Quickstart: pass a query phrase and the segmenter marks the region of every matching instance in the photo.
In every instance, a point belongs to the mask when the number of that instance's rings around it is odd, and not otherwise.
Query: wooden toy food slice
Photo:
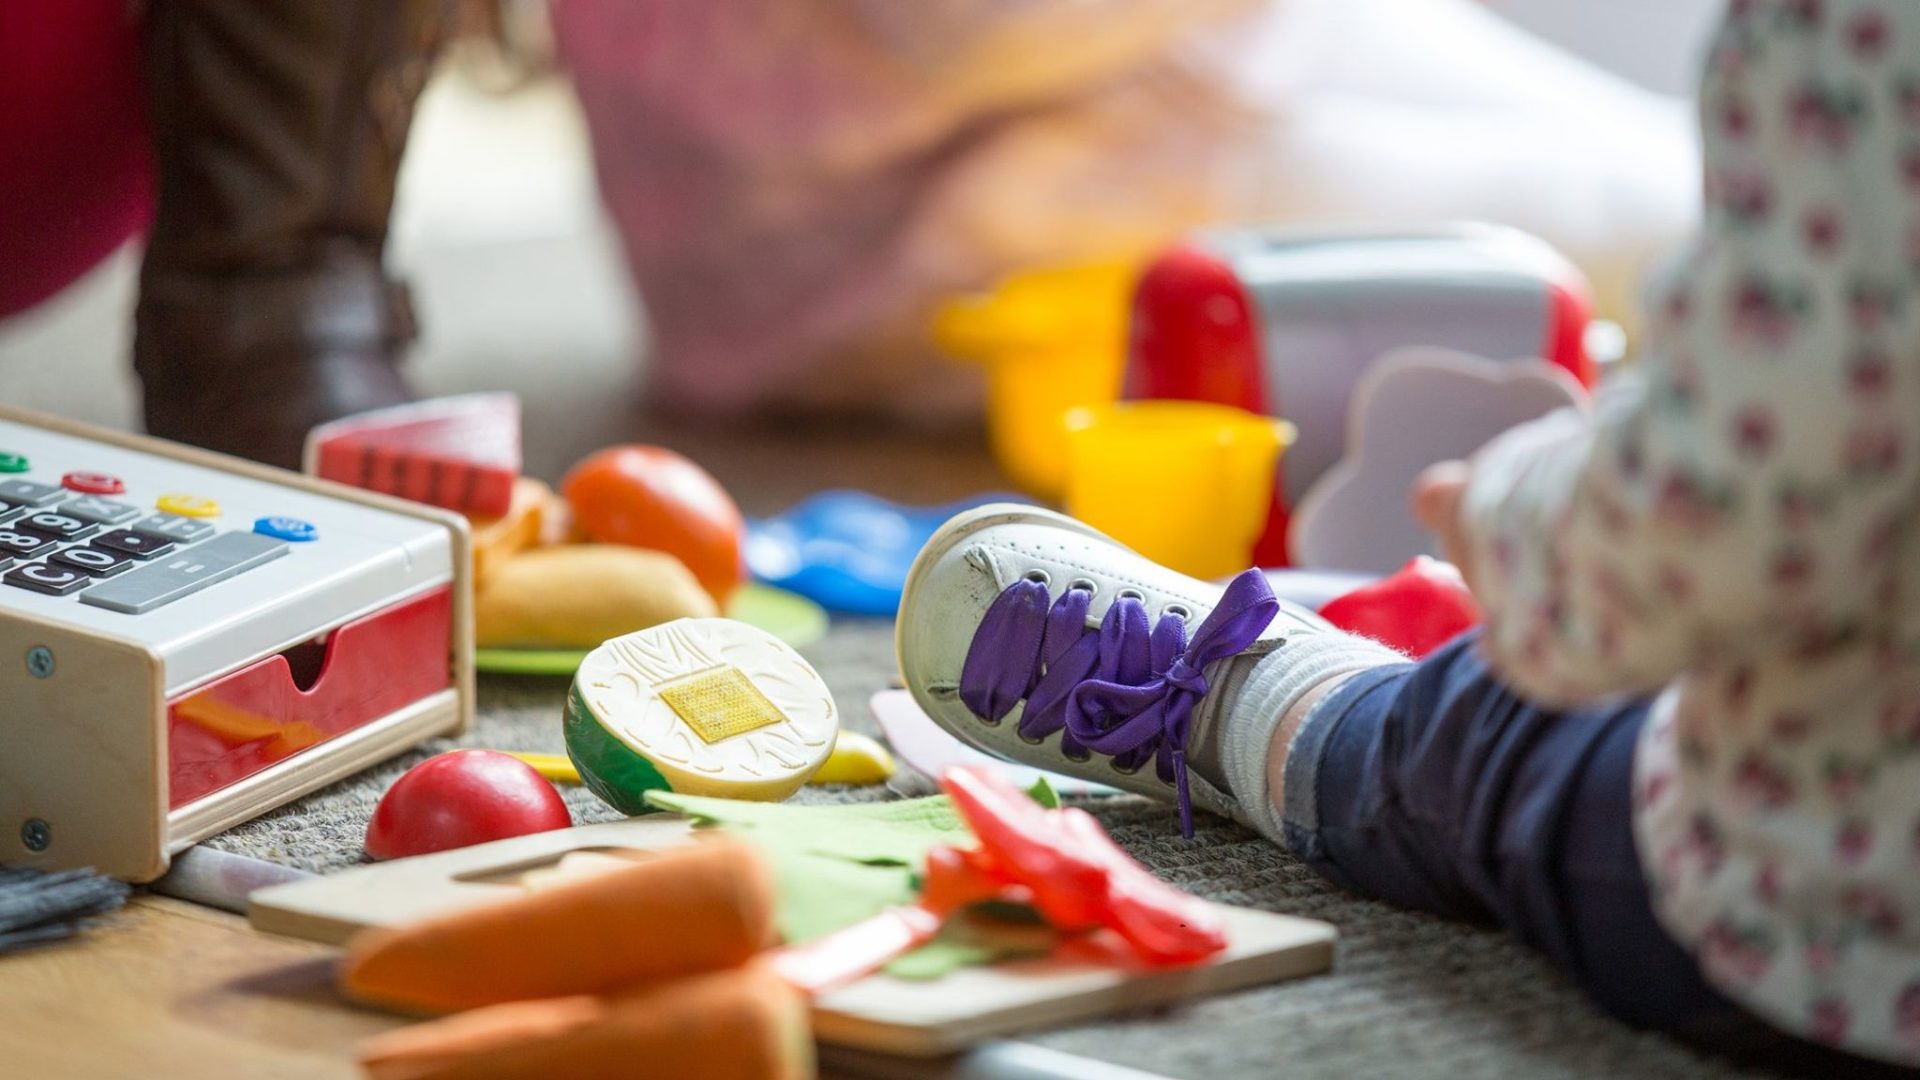
[[[305,441],[305,471],[326,479],[476,515],[499,516],[509,513],[514,483],[522,466],[519,398],[509,393],[478,393],[421,401],[356,414],[314,428]]]
[[[575,675],[565,712],[564,733],[569,754],[587,785],[610,804],[628,814],[645,813],[644,792],[665,789],[684,793],[773,801],[789,797],[823,764],[834,747],[838,718],[831,694],[814,668],[793,649],[766,632],[731,619],[680,619],[608,641],[588,654]]]
[[[509,508],[503,516],[470,516],[470,541],[476,580],[485,583],[491,570],[511,557],[539,546],[549,530],[558,527],[558,498],[544,482],[528,477],[521,477],[513,483]]]

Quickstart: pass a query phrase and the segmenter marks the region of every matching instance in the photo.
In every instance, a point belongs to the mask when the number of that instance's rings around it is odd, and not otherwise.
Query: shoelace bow
[[[991,605],[974,633],[961,673],[958,696],[969,709],[990,723],[1000,721],[1023,699],[1028,703],[1016,730],[1031,742],[1061,731],[1061,751],[1073,757],[1089,751],[1108,756],[1122,769],[1136,769],[1152,758],[1161,779],[1176,784],[1183,836],[1194,835],[1186,753],[1194,711],[1208,690],[1204,669],[1253,645],[1280,608],[1263,574],[1251,569],[1234,578],[1211,613],[1188,640],[1184,618],[1169,612],[1150,625],[1147,609],[1138,597],[1120,596],[1112,602],[1096,630],[1085,625],[1094,595],[1086,588],[1070,588],[1054,602],[1044,581],[1023,578],[1004,589]]]

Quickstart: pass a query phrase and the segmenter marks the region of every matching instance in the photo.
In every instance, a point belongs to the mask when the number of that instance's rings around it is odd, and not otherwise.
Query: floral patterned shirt
[[[1920,0],[1734,0],[1710,54],[1702,92],[1707,210],[1703,231],[1655,286],[1648,354],[1601,390],[1591,416],[1560,414],[1503,436],[1482,453],[1464,503],[1468,550],[1489,617],[1485,645],[1515,687],[1550,704],[1659,693],[1636,759],[1636,833],[1657,911],[1723,992],[1781,1028],[1866,1055],[1920,1064]]]

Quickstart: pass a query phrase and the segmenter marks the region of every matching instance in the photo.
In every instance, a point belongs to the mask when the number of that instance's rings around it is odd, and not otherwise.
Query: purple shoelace
[[[1129,771],[1154,759],[1160,779],[1176,784],[1183,836],[1193,836],[1186,754],[1193,713],[1209,688],[1203,674],[1207,666],[1251,647],[1280,609],[1263,573],[1251,569],[1234,578],[1213,610],[1188,640],[1184,618],[1169,611],[1153,624],[1141,599],[1124,595],[1113,600],[1097,630],[1085,625],[1093,596],[1086,588],[1071,588],[1053,602],[1045,582],[1028,578],[1012,583],[994,600],[974,633],[961,674],[958,695],[971,711],[990,722],[998,722],[1023,698],[1028,701],[1017,732],[1032,742],[1061,731],[1061,751],[1071,756],[1097,751]]]

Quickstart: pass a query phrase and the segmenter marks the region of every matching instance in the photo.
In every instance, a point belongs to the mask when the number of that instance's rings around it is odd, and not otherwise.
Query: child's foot
[[[1223,587],[1185,576],[1150,561],[1076,520],[1034,507],[999,503],[963,513],[943,525],[920,553],[909,575],[899,615],[897,641],[901,671],[918,704],[944,729],[986,753],[1180,803],[1183,831],[1190,835],[1192,805],[1246,821],[1227,775],[1256,775],[1222,760],[1236,751],[1219,730],[1255,665],[1293,639],[1338,633],[1315,615],[1276,600],[1262,575],[1252,570]],[[1267,744],[1237,748],[1264,778]],[[1237,735],[1255,742],[1275,729],[1263,716]]]

